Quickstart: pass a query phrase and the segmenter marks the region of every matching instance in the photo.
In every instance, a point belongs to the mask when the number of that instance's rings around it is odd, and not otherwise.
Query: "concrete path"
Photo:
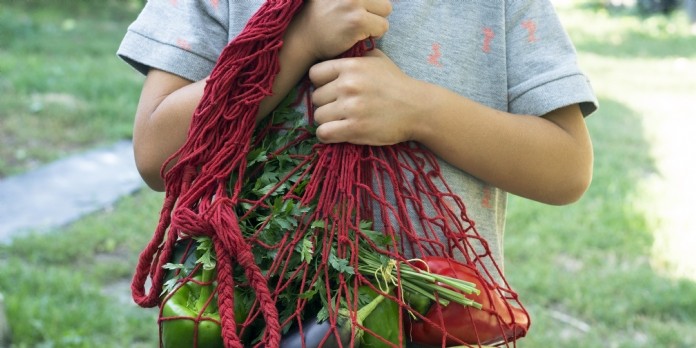
[[[11,242],[12,238],[28,231],[42,232],[75,221],[84,215],[104,208],[113,203],[122,196],[135,192],[144,185],[135,167],[132,151],[132,144],[128,141],[121,141],[109,147],[96,149],[85,153],[62,159],[25,174],[0,180],[0,243],[6,244]]]

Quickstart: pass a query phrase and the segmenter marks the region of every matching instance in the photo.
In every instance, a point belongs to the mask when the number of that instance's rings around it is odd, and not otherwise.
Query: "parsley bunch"
[[[451,301],[480,308],[479,304],[467,299],[464,294],[478,293],[473,283],[431,274],[404,263],[395,264],[392,260],[371,250],[375,246],[386,249],[395,242],[380,232],[372,230],[372,221],[361,221],[358,227],[361,235],[370,239],[361,243],[358,256],[359,266],[356,270],[348,259],[338,256],[334,245],[325,245],[316,239],[326,228],[324,221],[308,221],[316,208],[316,202],[301,202],[304,191],[310,179],[314,145],[318,143],[314,134],[316,127],[307,123],[303,113],[296,110],[293,105],[298,93],[293,90],[272,114],[259,124],[252,139],[253,149],[247,154],[247,167],[241,185],[240,202],[235,209],[242,234],[246,239],[255,240],[251,244],[256,263],[268,278],[269,289],[283,289],[277,297],[276,304],[284,334],[294,325],[299,302],[303,306],[300,310],[303,319],[316,319],[317,323],[327,320],[330,312],[335,312],[336,299],[327,299],[328,289],[334,289],[341,278],[347,283],[357,274],[370,279],[375,288],[389,294],[397,286],[394,296],[403,300],[405,291],[421,295],[445,305]],[[181,264],[168,264],[166,268],[183,270],[179,274],[188,274],[198,262],[209,268],[215,266],[214,250],[209,238],[197,236],[199,259]],[[234,268],[234,276],[237,286],[246,290],[235,294],[235,302],[241,302],[253,321],[258,312],[253,291],[246,289],[247,280],[241,268]],[[303,277],[304,272],[320,269],[321,256],[328,252],[328,285],[323,277]],[[249,326],[253,333],[244,336],[250,341],[244,344],[257,344],[264,334],[262,324]],[[182,276],[175,276],[164,285],[164,294],[172,290]],[[294,249],[279,256],[279,247],[290,240],[294,241]],[[231,195],[239,178],[233,173],[228,184]],[[361,295],[358,301],[361,306],[371,301]],[[277,257],[283,257],[282,270],[272,268],[278,266]],[[339,300],[342,306],[348,307],[343,300]]]

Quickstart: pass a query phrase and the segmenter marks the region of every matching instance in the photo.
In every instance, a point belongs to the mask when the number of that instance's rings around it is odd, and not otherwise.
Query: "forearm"
[[[146,103],[141,102],[137,113],[134,131],[134,142],[136,161],[142,176],[149,186],[156,190],[164,190],[164,183],[160,174],[160,170],[164,162],[184,144],[194,111],[203,96],[206,79],[192,83],[180,79],[175,83],[169,84],[171,90],[162,92],[163,96],[146,96],[152,102]],[[313,57],[308,54],[300,41],[296,40],[289,29],[284,44],[279,54],[280,70],[273,84],[273,93],[261,102],[257,116],[260,119],[270,113],[304,75],[314,61]],[[145,83],[144,91],[152,91],[146,84],[151,83],[149,75]],[[162,72],[151,72],[151,74],[162,74]],[[166,170],[172,166],[173,161]]]
[[[578,200],[589,184],[592,168],[592,149],[583,116],[576,105],[556,110],[540,117],[515,115],[490,108],[439,86],[415,79],[407,75],[379,49],[366,53],[365,57],[331,60],[316,64],[309,70],[309,77],[316,87],[312,96],[316,108],[314,116],[319,126],[316,133],[319,140],[325,143],[346,142],[376,146],[389,145],[411,140],[419,142],[451,164],[495,186],[512,193],[550,204],[563,204]]]
[[[592,153],[590,141],[585,128],[577,126],[577,120],[570,122],[566,121],[580,116],[576,106],[558,110],[545,117],[515,115],[490,108],[442,88],[424,83],[420,86],[429,97],[423,101],[421,116],[415,119],[412,137],[451,164],[493,185],[511,193],[549,204],[565,204],[577,200],[588,187],[592,170]]]

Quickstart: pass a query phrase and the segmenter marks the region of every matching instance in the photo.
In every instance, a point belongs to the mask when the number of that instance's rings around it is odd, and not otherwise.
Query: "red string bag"
[[[482,292],[479,299],[498,333],[492,341],[483,339],[475,321],[475,309],[468,309],[473,340],[468,342],[451,334],[444,319],[449,307],[435,306],[428,315],[415,314],[425,330],[435,331],[439,338],[427,343],[443,346],[453,344],[478,346],[484,344],[509,345],[526,334],[530,318],[506,281],[484,240],[466,214],[465,205],[442,178],[436,158],[428,151],[413,143],[376,147],[347,144],[315,144],[310,154],[295,156],[300,163],[291,176],[308,179],[300,195],[292,188],[279,195],[282,200],[292,200],[301,206],[312,207],[277,244],[266,244],[259,238],[268,220],[251,233],[241,231],[240,222],[246,216],[238,212],[268,208],[268,199],[281,189],[279,185],[260,198],[250,199],[243,194],[250,152],[263,137],[253,137],[260,101],[272,93],[272,84],[279,70],[278,54],[286,28],[302,4],[301,0],[269,0],[264,3],[239,35],[223,51],[207,82],[203,97],[194,113],[186,142],[169,160],[176,159],[174,166],[165,174],[166,193],[159,222],[152,239],[141,254],[131,287],[134,301],[145,308],[159,305],[165,272],[163,265],[172,259],[176,242],[185,236],[206,236],[211,237],[217,257],[217,298],[225,347],[242,347],[239,328],[248,326],[251,320],[261,317],[265,328],[260,346],[280,347],[282,327],[292,324],[303,330],[302,312],[307,304],[302,298],[298,299],[291,316],[281,323],[277,303],[293,278],[300,278],[301,284],[328,283],[324,296],[337,306],[344,303],[351,311],[358,308],[357,286],[372,284],[370,279],[357,273],[352,278],[339,275],[336,281],[330,268],[330,254],[322,251],[318,269],[302,266],[295,270],[285,269],[291,254],[306,237],[325,251],[335,247],[335,254],[355,269],[359,268],[359,246],[365,243],[372,245],[373,252],[400,263],[419,265],[412,258],[442,257],[453,265],[459,259]],[[234,289],[240,285],[255,292],[255,315],[243,323],[234,322]],[[363,221],[373,221],[377,229],[393,241],[386,247],[376,245],[360,229]],[[400,326],[408,339],[410,307],[400,295],[382,293],[402,308]],[[264,270],[254,260],[259,250],[273,251],[276,260]],[[338,311],[329,310],[330,335],[338,335]],[[360,56],[368,47],[360,42],[345,56]],[[306,132],[287,147],[309,140],[311,134]],[[235,277],[235,270],[242,270],[244,282]],[[361,327],[355,318],[350,317],[354,330]],[[278,131],[271,125],[257,133]],[[312,125],[311,106],[307,121]],[[148,277],[153,285],[146,290]],[[281,183],[291,182],[288,175]]]

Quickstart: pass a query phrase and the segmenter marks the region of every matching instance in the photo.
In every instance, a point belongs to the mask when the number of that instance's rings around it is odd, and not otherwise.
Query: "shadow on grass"
[[[654,239],[648,218],[640,207],[646,198],[641,187],[643,182],[657,171],[640,113],[615,100],[603,98],[598,112],[587,119],[595,149],[595,167],[593,185],[579,203],[564,207],[552,207],[514,197],[511,200],[506,239],[506,275],[531,312],[534,323],[528,337],[521,341],[520,347],[543,347],[552,342],[561,347],[640,346],[683,347],[696,345],[696,332],[692,329],[696,319],[696,282],[666,278],[652,269],[650,260]]]

